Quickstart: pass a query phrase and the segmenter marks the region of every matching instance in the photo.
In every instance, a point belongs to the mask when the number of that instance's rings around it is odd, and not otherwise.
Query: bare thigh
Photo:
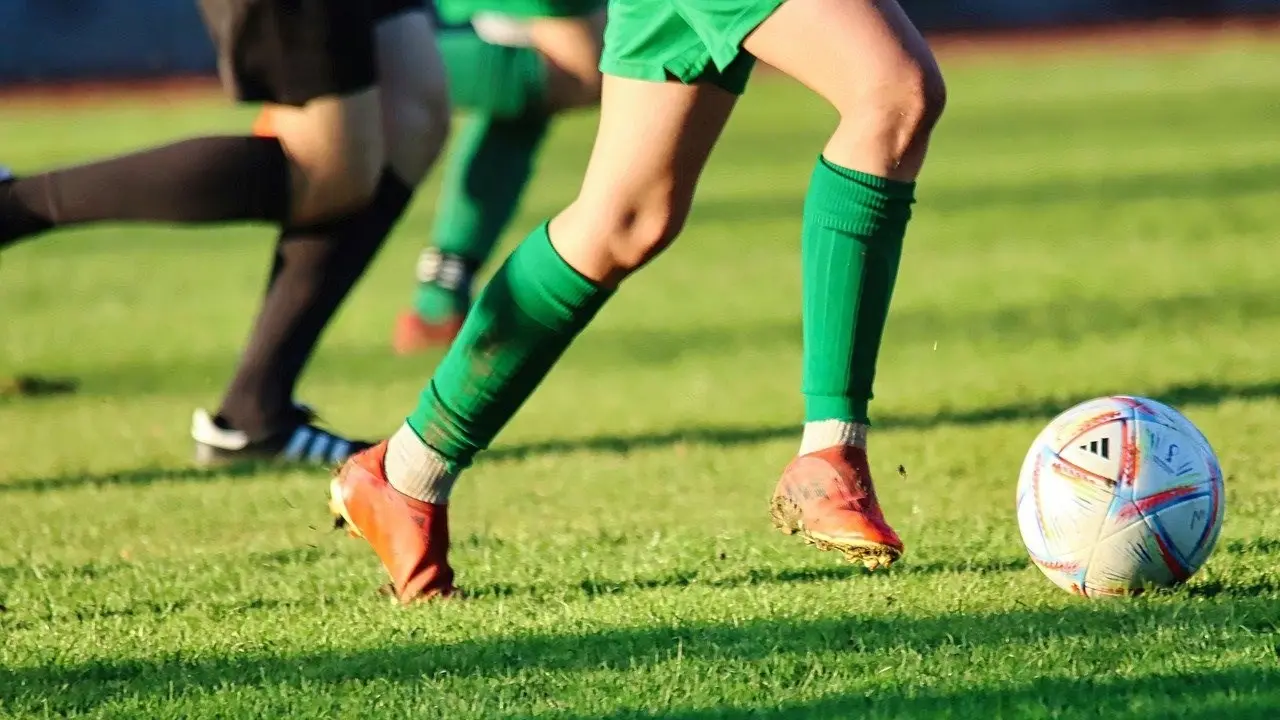
[[[270,105],[263,111],[270,116],[270,132],[278,138],[290,160],[291,172],[291,218],[294,224],[308,224],[344,214],[362,206],[371,196],[383,164],[384,150],[380,91],[375,87],[349,95],[319,97],[301,107]]]
[[[450,116],[445,72],[431,22],[424,12],[410,12],[390,17],[375,27],[375,48],[379,77],[378,86],[349,96],[319,98],[301,108],[272,104],[265,105],[254,123],[254,134],[278,137],[290,157],[294,224],[308,223],[343,214],[360,206],[375,189],[383,168],[389,165],[406,184],[416,185],[435,162],[448,135]]]
[[[921,165],[928,133],[940,113],[944,94],[939,68],[927,44],[895,0],[787,0],[746,39],[743,47],[761,60],[783,71],[822,96],[841,113],[841,123],[824,152],[830,160],[868,173],[912,181]]]
[[[551,236],[554,245],[570,265],[594,281],[613,286],[656,254],[678,234],[689,211],[697,182],[736,102],[736,96],[714,86],[648,82],[605,75],[597,136],[577,201],[551,222]]]

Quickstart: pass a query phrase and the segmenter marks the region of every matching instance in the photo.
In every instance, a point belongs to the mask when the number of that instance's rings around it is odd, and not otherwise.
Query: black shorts
[[[266,102],[300,106],[319,96],[352,94],[377,84],[374,26],[383,19],[405,11],[424,9],[423,0],[199,0],[200,10],[217,50],[219,73],[225,88],[237,99],[246,102]]]

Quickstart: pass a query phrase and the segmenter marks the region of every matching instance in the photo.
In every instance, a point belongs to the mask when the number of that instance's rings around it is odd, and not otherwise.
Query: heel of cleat
[[[334,529],[345,529],[348,535],[354,538],[359,538],[363,537],[359,529],[351,519],[348,513],[343,500],[343,491],[339,478],[334,478],[330,484],[329,509],[334,518]]]

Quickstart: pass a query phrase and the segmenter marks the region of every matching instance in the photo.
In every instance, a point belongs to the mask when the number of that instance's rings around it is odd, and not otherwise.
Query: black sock
[[[0,246],[52,228],[102,221],[151,221],[192,223],[244,220],[285,221],[289,206],[289,163],[277,138],[227,136],[197,138],[118,157],[0,183]]]
[[[288,429],[298,421],[293,405],[293,389],[323,330],[352,287],[361,276],[411,200],[413,189],[387,169],[370,204],[360,211],[337,220],[305,228],[292,228],[281,233],[266,297],[235,376],[224,399],[218,418],[257,441]]]

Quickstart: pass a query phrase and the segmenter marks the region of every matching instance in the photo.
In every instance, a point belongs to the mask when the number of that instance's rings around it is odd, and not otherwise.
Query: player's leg
[[[515,211],[532,174],[535,159],[553,114],[598,103],[600,83],[599,63],[604,19],[597,0],[580,0],[574,3],[516,2],[509,0],[444,0],[440,11],[457,15],[469,12],[470,23],[442,30],[441,46],[450,75],[451,96],[456,107],[468,111],[469,119],[457,136],[443,178],[431,242],[419,258],[413,308],[398,316],[393,343],[397,352],[406,353],[449,343],[456,333],[471,302],[473,278],[492,252]],[[488,12],[499,9],[519,12],[520,16]],[[554,11],[565,13],[562,17],[541,16]]]
[[[150,220],[203,223],[247,219],[275,220],[285,228],[260,326],[285,329],[260,345],[265,334],[256,333],[244,363],[252,368],[256,357],[304,356],[314,342],[305,338],[308,328],[320,327],[351,281],[346,257],[334,249],[366,252],[368,229],[343,216],[369,205],[372,194],[388,186],[378,180],[386,159],[370,7],[340,0],[202,0],[201,8],[217,46],[223,79],[238,100],[274,102],[280,111],[274,136],[199,138],[110,160],[0,183],[0,245],[58,227],[107,220]],[[254,455],[305,457],[332,463],[357,445],[309,424],[309,412],[292,405],[288,363],[275,363],[283,372],[261,374],[261,385],[273,388],[235,423],[198,411],[193,423],[198,455],[207,460]],[[389,202],[406,195],[392,184]]]
[[[601,100],[602,77],[599,66],[602,51],[605,20],[603,4],[590,0],[583,0],[571,15],[535,18],[529,25],[531,43],[544,59],[548,77],[547,104],[553,112],[597,106]]]
[[[945,82],[928,45],[895,0],[788,0],[746,38],[745,48],[817,92],[839,112],[840,122],[823,151],[823,157],[835,164],[900,183],[914,182],[923,164],[930,135],[945,106]]]
[[[220,136],[195,138],[123,156],[0,183],[0,246],[52,229],[102,221],[153,221],[192,223],[250,220],[299,223],[315,222],[365,204],[376,186],[382,152],[377,89],[361,77],[361,68],[335,63],[327,67],[312,67],[302,78],[291,78],[286,96],[275,91],[284,81],[275,28],[284,9],[271,0],[203,0],[202,10],[219,46],[225,81],[241,100],[271,100],[292,105],[277,138]],[[334,35],[333,22],[349,22],[364,11],[342,10],[332,0],[309,0],[301,4],[302,14],[285,21],[308,28],[302,37]],[[359,57],[359,42],[349,42],[336,49]],[[227,28],[238,28],[234,38],[227,34]]]
[[[799,532],[820,547],[833,547],[873,568],[894,561],[903,548],[880,511],[866,460],[865,441],[876,364],[914,194],[914,182],[923,162],[929,135],[943,108],[943,79],[926,44],[894,0],[787,0],[746,38],[745,48],[819,93],[839,111],[840,121],[815,167],[805,203],[802,236],[805,428],[800,454],[784,474],[774,498],[774,521],[786,532]]]
[[[447,134],[448,112],[442,64],[434,43],[432,24],[418,5],[386,0],[366,24],[372,38],[370,78],[376,77],[381,107],[377,147],[386,149],[377,164],[381,172],[371,202],[332,221],[286,227],[280,236],[268,290],[248,344],[216,417],[197,410],[193,429],[199,458],[207,462],[250,455],[284,456],[290,459],[341,460],[358,446],[310,424],[310,413],[293,402],[294,387],[326,324],[363,273],[408,204],[415,188],[436,158]],[[268,115],[270,127],[258,127],[259,132],[272,131],[285,137],[294,131],[292,110],[273,108]]]
[[[273,139],[223,136],[194,138],[106,160],[0,181],[0,248],[53,229],[101,221],[211,222],[244,220],[281,221],[289,216],[289,162],[280,143]]]
[[[456,335],[471,300],[473,275],[487,259],[513,215],[533,170],[535,158],[549,127],[551,112],[548,102],[549,72],[542,55],[532,46],[527,22],[513,18],[489,19],[485,35],[471,23],[445,27],[441,32],[441,50],[448,70],[451,102],[469,116],[455,137],[443,175],[430,242],[418,259],[412,307],[396,318],[393,346],[401,354],[446,344]]]
[[[517,209],[533,173],[537,156],[550,126],[550,116],[541,109],[533,109],[514,117],[502,117],[486,113],[471,113],[455,135],[442,177],[429,244],[420,253],[415,268],[415,282],[411,306],[397,315],[392,341],[394,351],[404,355],[446,345],[455,337],[472,300],[475,277],[491,255]]]
[[[459,472],[493,440],[623,279],[661,251],[678,234],[690,206],[696,182],[736,99],[734,94],[713,86],[642,81],[606,76],[597,139],[578,198],[548,224],[540,226],[518,246],[481,291],[460,332],[403,427],[388,442],[351,459],[333,486],[334,509],[369,539],[392,576],[397,595],[402,601],[451,592],[452,573],[444,557],[444,539],[428,530],[443,520],[451,490]],[[415,532],[411,516],[417,516],[424,530]]]

